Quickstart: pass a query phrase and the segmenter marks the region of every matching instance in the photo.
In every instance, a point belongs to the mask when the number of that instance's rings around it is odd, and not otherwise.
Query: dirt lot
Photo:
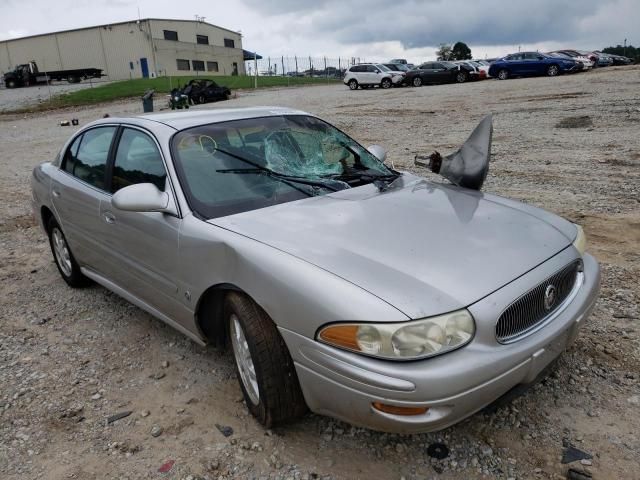
[[[258,91],[216,106],[285,105],[316,113],[365,143],[386,144],[396,167],[416,171],[411,165],[414,153],[447,152],[459,146],[484,113],[494,112],[494,154],[485,190],[541,206],[582,224],[603,270],[601,299],[577,342],[563,357],[550,377],[505,408],[478,414],[452,428],[433,434],[402,436],[376,433],[314,415],[288,427],[265,432],[246,413],[229,354],[200,346],[99,286],[71,291],[58,275],[43,233],[33,223],[29,203],[29,176],[34,164],[52,157],[72,131],[58,122],[76,116],[82,123],[110,114],[139,113],[139,102],[106,105],[75,112],[66,111],[21,117],[0,115],[0,477],[5,479],[200,478],[364,479],[485,478],[565,478],[568,466],[591,473],[595,479],[640,478],[640,282],[640,67],[610,68],[572,76],[432,87],[350,92],[344,85]],[[593,455],[593,459],[562,465],[563,444],[570,444]],[[426,449],[434,442],[444,442],[451,452],[445,460],[430,459]],[[130,410],[132,415],[108,424],[107,416]],[[233,427],[233,435],[224,438],[215,424]]]
[[[54,95],[94,87],[105,82],[101,80],[99,81],[94,79],[90,81],[86,80],[76,84],[71,84],[64,82],[52,82],[50,86],[45,85],[41,85],[24,88],[8,89],[4,87],[0,88],[0,113],[25,107],[36,105],[40,103],[49,101],[49,94]]]

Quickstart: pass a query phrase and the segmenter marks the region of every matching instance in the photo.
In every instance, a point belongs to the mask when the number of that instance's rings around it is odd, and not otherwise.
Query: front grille
[[[507,343],[523,336],[545,321],[566,299],[574,287],[580,267],[582,261],[576,260],[545,280],[513,302],[501,315],[496,325],[496,338],[501,343]],[[550,306],[549,301],[545,306],[545,297],[551,297],[547,293],[551,286],[555,287],[555,299]]]

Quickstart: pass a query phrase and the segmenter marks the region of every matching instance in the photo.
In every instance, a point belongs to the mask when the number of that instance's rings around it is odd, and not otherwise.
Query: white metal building
[[[203,21],[159,19],[149,18],[13,39],[0,42],[0,73],[12,70],[15,65],[36,61],[40,71],[49,71],[82,68],[101,68],[110,80],[151,77],[162,75],[221,75],[244,74],[244,66],[241,34]]]

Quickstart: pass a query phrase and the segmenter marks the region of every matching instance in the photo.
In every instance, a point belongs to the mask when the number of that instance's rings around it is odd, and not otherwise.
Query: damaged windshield
[[[172,148],[177,171],[192,208],[204,218],[214,218],[359,186],[374,182],[390,182],[399,174],[388,168],[364,148],[345,134],[319,119],[302,115],[286,115],[238,120],[200,126],[179,132],[173,137]]]

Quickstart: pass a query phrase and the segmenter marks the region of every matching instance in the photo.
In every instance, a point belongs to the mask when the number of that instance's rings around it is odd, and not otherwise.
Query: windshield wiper
[[[269,176],[282,181],[290,185],[292,183],[306,185],[313,187],[322,188],[336,192],[344,189],[345,183],[333,179],[321,180],[315,180],[302,177],[284,175],[266,168],[259,167],[257,168],[218,169],[216,172],[221,173],[246,174],[260,174]]]

